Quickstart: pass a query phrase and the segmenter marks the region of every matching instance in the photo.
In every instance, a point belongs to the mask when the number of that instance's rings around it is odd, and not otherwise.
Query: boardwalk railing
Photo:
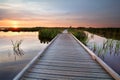
[[[42,56],[42,55],[48,48],[56,39],[59,35],[59,34],[47,45],[48,46],[43,49],[43,50],[39,52],[37,56],[32,59],[22,70],[22,71],[17,74],[17,76],[14,76],[16,77],[12,80],[20,80],[20,79],[24,74],[34,63],[38,58]]]
[[[98,57],[89,49],[82,43],[72,34],[71,34],[78,43],[87,51],[92,58],[92,59],[97,61],[110,75],[116,80],[120,80],[120,75],[118,74],[111,68],[104,62]]]

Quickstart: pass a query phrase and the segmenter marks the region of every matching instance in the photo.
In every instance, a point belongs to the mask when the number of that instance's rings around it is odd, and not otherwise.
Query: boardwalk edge
[[[116,80],[120,80],[120,75],[118,74],[111,68],[104,62],[98,57],[94,54],[96,53],[94,53],[81,42],[71,33],[70,33],[77,42],[87,51],[92,58],[92,59],[97,61],[109,74],[110,75]]]
[[[38,58],[42,56],[42,55],[48,48],[57,38],[60,34],[59,34],[53,39],[52,40],[43,50],[42,50],[37,54],[39,55],[36,55],[24,68],[12,79],[15,80],[20,80],[23,75],[24,73],[25,75],[25,72],[33,65],[31,64],[35,64],[34,63]]]

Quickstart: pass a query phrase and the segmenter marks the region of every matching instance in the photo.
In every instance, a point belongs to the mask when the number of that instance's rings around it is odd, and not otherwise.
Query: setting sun
[[[18,26],[18,21],[13,21],[11,22],[13,26],[11,27],[17,28]]]

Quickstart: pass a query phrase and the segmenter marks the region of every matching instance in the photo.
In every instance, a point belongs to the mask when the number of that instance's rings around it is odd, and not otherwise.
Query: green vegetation
[[[120,41],[116,41],[111,39],[106,39],[108,40],[104,41],[102,45],[98,46],[97,43],[93,43],[95,44],[90,46],[92,51],[98,55],[99,56],[103,58],[104,58],[104,56],[108,53],[110,53],[111,56],[113,53],[114,57],[115,55],[119,55],[120,51]]]
[[[52,28],[44,27],[27,27],[15,28],[10,27],[8,28],[0,28],[0,31],[9,32],[7,31],[20,32],[33,32],[38,31],[42,29],[66,29],[63,27],[50,27]]]
[[[105,37],[109,39],[111,39],[120,40],[120,28],[85,28],[87,29],[83,29],[94,34],[96,34],[100,36]]]
[[[69,33],[70,32],[79,40],[84,44],[87,45],[88,39],[88,35],[82,30],[73,29],[69,29]]]
[[[39,35],[38,36],[42,44],[43,41],[43,43],[47,42],[47,43],[51,41],[56,35],[62,31],[62,29],[54,28],[45,29],[47,28],[39,30]]]
[[[88,28],[83,27],[73,28],[73,27],[69,29],[75,29],[85,31],[87,31],[91,33],[96,34],[103,37],[110,39],[120,40],[120,36],[119,38],[120,34],[120,28],[90,28],[92,27]]]

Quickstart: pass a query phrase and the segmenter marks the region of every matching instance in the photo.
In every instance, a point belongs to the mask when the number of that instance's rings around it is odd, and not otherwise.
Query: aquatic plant
[[[94,52],[96,52],[97,48],[96,42],[95,44],[94,42],[93,51]]]
[[[22,45],[22,40],[18,40],[14,42],[14,41],[11,40],[12,44],[13,52],[15,56],[16,58],[16,56],[20,56],[24,55],[23,51],[20,47],[21,43]]]
[[[100,57],[104,59],[104,57],[108,52],[111,56],[113,53],[114,57],[115,55],[119,55],[120,51],[120,41],[116,41],[111,39],[107,39],[106,41],[103,41],[103,44],[98,46],[98,45],[94,43],[93,46],[91,44],[91,50],[95,53]]]
[[[51,41],[54,37],[62,31],[61,29],[56,29],[52,28],[50,29],[41,29],[39,32],[39,33],[38,37],[41,42],[42,43],[48,42],[47,43]]]
[[[70,29],[69,32],[70,32],[79,40],[84,44],[87,45],[88,40],[89,41],[88,37],[88,33],[87,35],[84,31],[80,30]]]
[[[103,41],[102,49],[106,49],[107,48],[107,44],[108,40],[107,41]]]
[[[120,41],[116,41],[115,49],[115,53],[118,55],[120,52]]]

